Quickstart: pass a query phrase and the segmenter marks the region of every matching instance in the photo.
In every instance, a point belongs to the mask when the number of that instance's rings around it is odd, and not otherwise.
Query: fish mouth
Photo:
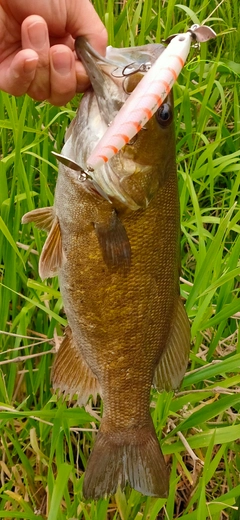
[[[150,44],[138,47],[122,48],[107,47],[106,56],[102,56],[94,49],[91,46],[84,37],[77,37],[75,44],[75,49],[77,56],[82,62],[90,79],[94,92],[96,96],[100,113],[106,124],[109,125],[119,111],[129,95],[145,74],[163,51],[166,48],[160,44]]]

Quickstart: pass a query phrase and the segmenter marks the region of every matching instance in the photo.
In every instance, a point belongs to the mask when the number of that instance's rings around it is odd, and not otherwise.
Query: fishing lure
[[[185,33],[170,36],[166,41],[168,46],[141,80],[122,107],[113,121],[88,158],[87,163],[88,171],[90,172],[101,166],[111,158],[139,132],[163,103],[170,91],[184,65],[189,53],[192,42],[199,44],[217,36],[211,28],[195,24]]]

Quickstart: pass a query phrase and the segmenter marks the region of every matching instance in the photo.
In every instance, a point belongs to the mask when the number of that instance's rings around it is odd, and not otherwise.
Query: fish
[[[133,91],[113,121],[88,158],[88,169],[92,170],[105,163],[138,133],[141,129],[160,107],[171,90],[183,67],[190,51],[191,46],[193,42],[201,43],[216,37],[216,33],[208,26],[201,26],[194,24],[187,32],[174,35],[167,39],[166,43],[169,43],[142,80]]]
[[[190,328],[179,288],[180,260],[180,228],[179,205],[176,165],[173,96],[169,93],[165,102],[134,138],[106,163],[89,172],[88,157],[137,85],[165,49],[162,44],[149,44],[138,47],[120,49],[109,47],[105,58],[98,56],[82,36],[76,39],[76,52],[87,70],[92,86],[83,96],[75,118],[68,128],[61,154],[57,154],[59,168],[53,208],[36,208],[21,219],[24,224],[32,223],[49,233],[39,260],[39,272],[42,279],[58,275],[68,326],[53,365],[52,374],[53,388],[67,397],[77,395],[79,406],[85,406],[90,396],[95,400],[99,394],[103,400],[103,414],[96,441],[87,463],[83,485],[83,498],[96,500],[114,494],[118,488],[124,489],[127,484],[144,495],[156,497],[167,497],[169,490],[169,470],[163,456],[150,413],[150,396],[152,385],[160,391],[170,391],[179,388],[187,367],[190,347]]]

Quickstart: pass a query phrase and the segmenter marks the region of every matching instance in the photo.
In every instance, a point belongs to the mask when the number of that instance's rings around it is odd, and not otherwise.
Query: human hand
[[[107,42],[107,33],[105,28],[89,0],[0,0],[0,89],[16,96],[22,95],[26,93],[34,99],[39,101],[47,99],[51,103],[58,106],[66,104],[77,92],[84,92],[89,85],[89,80],[85,70],[80,61],[76,59],[74,51],[74,39],[78,36],[85,36],[91,45],[104,56]]]

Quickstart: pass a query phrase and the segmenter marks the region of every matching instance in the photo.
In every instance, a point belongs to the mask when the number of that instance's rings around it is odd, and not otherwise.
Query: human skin
[[[74,50],[74,39],[80,35],[85,37],[89,42],[100,54],[105,55],[107,40],[107,33],[105,28],[89,0],[0,0],[0,89],[16,96],[26,94],[38,101],[47,100],[52,104],[59,106],[67,103],[78,92],[84,92],[89,85],[89,80],[83,65],[76,58]]]

